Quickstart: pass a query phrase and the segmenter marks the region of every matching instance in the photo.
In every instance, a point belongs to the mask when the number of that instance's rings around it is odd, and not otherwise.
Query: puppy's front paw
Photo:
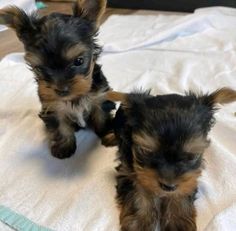
[[[51,154],[55,157],[61,159],[69,158],[70,157],[75,153],[76,149],[76,142],[75,137],[70,137],[72,138],[66,138],[59,141],[54,141],[52,145],[51,146]]]
[[[102,144],[103,145],[107,147],[112,146],[116,146],[118,143],[117,139],[114,133],[111,133],[113,132],[107,134],[101,138]]]
[[[166,225],[166,226],[161,228],[161,231],[186,231],[184,230],[189,231],[197,231],[197,229],[195,223],[189,223],[189,221],[185,222],[187,223],[178,223]]]

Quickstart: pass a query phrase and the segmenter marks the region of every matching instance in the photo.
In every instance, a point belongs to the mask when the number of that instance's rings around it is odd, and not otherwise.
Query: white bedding
[[[77,135],[77,143],[79,148],[74,156],[66,160],[59,160],[50,156],[41,120],[37,116],[40,106],[32,73],[27,68],[22,58],[23,54],[15,54],[4,58],[0,63],[0,174],[1,178],[0,191],[0,205],[4,205],[22,214],[37,223],[57,231],[118,231],[118,218],[119,214],[115,202],[115,158],[116,148],[106,148],[100,145],[96,136],[90,131],[80,131]],[[229,86],[236,89],[236,9],[226,8],[205,8],[188,15],[170,14],[139,11],[132,15],[113,15],[102,26],[99,41],[105,46],[100,62],[111,86],[116,90],[130,91],[135,88],[140,87],[144,89],[151,88],[153,94],[160,93],[183,93],[188,90],[208,92],[224,86]],[[197,223],[199,231],[236,231],[236,142],[236,118],[234,114],[236,110],[236,103],[222,107],[216,115],[217,123],[210,135],[212,142],[205,154],[206,167],[199,181],[199,193],[196,201],[197,213]],[[6,231],[11,229],[0,223],[0,231]]]

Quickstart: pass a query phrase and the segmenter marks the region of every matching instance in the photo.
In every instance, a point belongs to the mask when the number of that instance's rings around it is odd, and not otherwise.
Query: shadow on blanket
[[[88,167],[89,157],[98,146],[99,145],[99,141],[96,135],[92,131],[86,130],[82,130],[76,134],[77,145],[80,147],[74,156],[68,159],[62,160],[52,157],[48,149],[46,137],[45,136],[40,144],[39,142],[39,146],[31,148],[27,150],[20,150],[28,153],[28,154],[24,153],[23,159],[19,159],[22,161],[21,166],[24,162],[28,162],[31,161],[34,166],[40,167],[40,174],[43,174],[48,177],[53,178],[62,178],[73,179],[73,177],[82,176],[86,174],[89,169]]]

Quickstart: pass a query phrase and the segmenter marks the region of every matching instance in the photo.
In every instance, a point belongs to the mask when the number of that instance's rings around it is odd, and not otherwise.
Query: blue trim
[[[11,228],[16,231],[53,231],[53,230],[46,228],[43,227],[31,221],[27,218],[20,214],[16,213],[8,208],[0,205],[0,220]]]

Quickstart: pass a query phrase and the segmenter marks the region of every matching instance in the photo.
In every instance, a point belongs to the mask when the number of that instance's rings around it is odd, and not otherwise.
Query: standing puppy
[[[38,86],[38,93],[42,105],[42,109],[39,116],[44,121],[47,131],[51,148],[52,155],[58,158],[66,158],[71,156],[76,150],[76,141],[74,132],[82,127],[91,127],[102,139],[104,144],[109,145],[106,135],[111,138],[110,127],[110,111],[115,108],[114,104],[103,99],[104,92],[109,90],[108,83],[96,61],[102,49],[96,43],[96,37],[101,17],[105,10],[106,4],[106,0],[78,0],[75,4],[73,10],[73,15],[69,15],[56,13],[41,17],[36,13],[29,15],[17,7],[10,7],[0,10],[0,23],[4,24],[14,29],[19,39],[23,42],[25,49],[25,59],[35,75]]]
[[[175,94],[159,96],[154,97],[146,93],[141,93],[125,94],[112,92],[107,96],[112,100],[118,100],[123,101],[115,117],[115,131],[119,144],[118,158],[121,164],[117,167],[118,174],[117,179],[117,200],[121,211],[120,216],[121,231],[156,231],[159,225],[161,231],[196,231],[196,226],[195,222],[196,212],[194,205],[195,195],[197,191],[197,180],[201,173],[203,166],[203,154],[209,143],[208,134],[215,121],[214,116],[217,103],[228,103],[236,101],[236,91],[227,88],[223,88],[210,94],[202,95],[190,94],[183,96]]]

